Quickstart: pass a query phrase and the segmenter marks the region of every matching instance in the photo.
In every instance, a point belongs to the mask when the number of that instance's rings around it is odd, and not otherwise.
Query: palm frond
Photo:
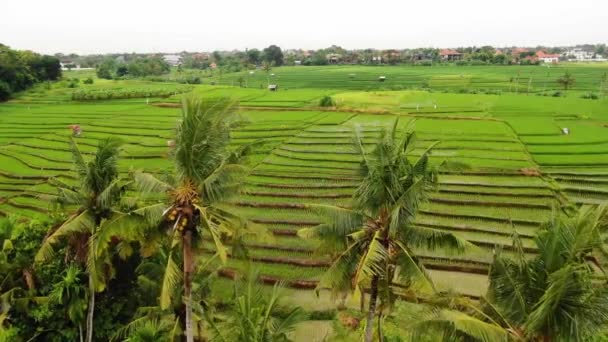
[[[157,193],[164,193],[173,189],[173,187],[169,184],[160,180],[152,175],[151,174],[137,171],[133,173],[133,178],[135,186],[137,190],[144,194]]]
[[[173,259],[172,252],[170,252],[167,258],[167,264],[164,272],[160,296],[160,306],[162,309],[166,309],[170,307],[171,303],[171,297],[177,287],[178,287],[181,280],[181,271],[180,269]]]
[[[397,241],[395,244],[398,249],[398,253],[395,262],[398,267],[397,277],[400,281],[405,282],[408,286],[421,291],[425,291],[436,292],[434,284],[430,276],[427,272],[423,264],[417,260],[411,251],[402,243]]]
[[[54,255],[53,245],[58,242],[62,238],[74,233],[79,233],[92,234],[95,229],[95,221],[90,211],[86,210],[71,217],[63,224],[47,237],[43,242],[35,257],[36,262],[44,262],[52,259]]]
[[[452,310],[439,310],[435,309],[429,311],[423,319],[411,327],[413,331],[412,336],[412,341],[424,340],[429,331],[433,331],[443,333],[444,337],[450,337],[456,340],[460,340],[463,335],[478,341],[488,342],[505,341],[509,341],[509,335],[507,331],[501,327],[494,324],[488,323],[461,312]]]

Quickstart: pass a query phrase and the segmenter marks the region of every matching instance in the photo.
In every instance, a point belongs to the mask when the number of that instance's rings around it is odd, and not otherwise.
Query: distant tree
[[[273,63],[275,66],[279,66],[283,65],[283,59],[284,57],[281,48],[275,45],[270,45],[270,46],[264,49],[263,52],[263,60],[269,63]]]
[[[150,57],[138,58],[129,62],[127,65],[128,74],[136,77],[155,76],[161,75],[169,72],[170,68],[169,64],[162,58],[159,56]]]
[[[128,68],[125,64],[118,66],[116,70],[116,76],[118,77],[122,77],[128,74],[129,73]]]
[[[248,63],[256,65],[259,64],[259,63],[261,59],[261,52],[257,49],[251,49],[246,52],[247,57],[247,61]]]
[[[113,79],[115,75],[117,67],[117,63],[115,59],[110,57],[106,58],[97,66],[96,71],[97,77],[103,79]]]
[[[576,80],[575,79],[572,74],[568,71],[566,71],[561,77],[557,79],[557,83],[561,85],[566,92],[569,89],[574,85]]]
[[[597,44],[595,48],[595,52],[596,54],[604,56],[606,54],[607,50],[606,44]]]
[[[219,66],[223,61],[223,57],[219,51],[215,51],[212,53],[212,57],[215,63]]]

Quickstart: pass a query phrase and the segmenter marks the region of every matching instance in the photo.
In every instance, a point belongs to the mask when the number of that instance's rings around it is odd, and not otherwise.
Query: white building
[[[169,65],[174,66],[181,64],[181,56],[177,55],[164,55],[163,58]]]
[[[584,50],[581,48],[574,48],[569,50],[565,53],[564,54],[569,60],[580,61],[588,61],[593,59],[594,57],[594,53],[589,51]]]

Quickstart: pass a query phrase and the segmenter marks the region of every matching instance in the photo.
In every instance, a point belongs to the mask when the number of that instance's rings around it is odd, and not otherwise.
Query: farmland
[[[224,202],[221,206],[268,229],[275,238],[263,243],[249,241],[249,255],[264,276],[305,292],[313,289],[331,260],[314,252],[319,242],[298,237],[298,229],[316,226],[324,220],[310,209],[310,204],[326,204],[347,207],[361,179],[358,172],[362,159],[351,147],[355,129],[363,135],[364,149],[371,150],[381,131],[395,126],[399,132],[413,131],[417,134],[412,157],[419,156],[432,146],[431,163],[448,165],[440,170],[438,187],[420,209],[413,225],[451,232],[476,246],[460,256],[441,251],[415,250],[440,290],[457,292],[475,298],[486,294],[488,270],[497,249],[512,253],[514,234],[519,236],[527,256],[538,252],[533,238],[555,209],[584,204],[598,204],[608,200],[608,98],[584,99],[579,95],[598,89],[597,78],[608,69],[604,64],[596,66],[524,67],[515,66],[459,67],[285,67],[273,69],[273,80],[281,86],[276,93],[265,89],[267,75],[260,71],[248,75],[249,89],[232,86],[241,73],[225,74],[212,85],[186,85],[135,80],[101,81],[71,89],[61,82],[39,86],[0,106],[0,215],[37,218],[54,210],[40,195],[55,193],[53,178],[71,184],[75,182],[68,139],[72,132],[67,126],[79,124],[84,133],[75,140],[85,156],[93,153],[99,140],[112,135],[124,141],[119,162],[120,174],[126,178],[136,169],[163,176],[172,170],[168,142],[174,138],[182,94],[191,92],[206,97],[230,96],[239,103],[238,112],[244,123],[231,131],[231,149],[253,143],[253,152],[244,162],[249,168],[240,194]],[[567,68],[577,77],[577,85],[564,96],[538,96],[560,90],[554,80]],[[231,258],[223,267],[225,271],[245,271],[247,263]],[[319,99],[330,95],[338,105],[330,108],[318,107]],[[607,257],[598,253],[596,260],[602,264]],[[386,82],[378,82],[378,75],[386,75]],[[79,77],[78,72],[71,72],[68,77]]]

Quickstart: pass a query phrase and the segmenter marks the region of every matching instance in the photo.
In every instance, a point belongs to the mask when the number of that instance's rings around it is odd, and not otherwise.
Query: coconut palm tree
[[[391,129],[382,131],[372,151],[367,153],[360,131],[356,131],[353,145],[362,158],[360,173],[363,179],[353,195],[351,209],[326,206],[312,206],[313,209],[330,218],[329,222],[299,231],[301,237],[321,239],[323,251],[333,254],[338,251],[338,255],[320,281],[318,288],[329,288],[335,292],[354,291],[357,295],[359,289],[369,285],[370,297],[365,334],[365,340],[369,342],[373,337],[373,322],[376,315],[378,297],[385,306],[390,305],[393,281],[397,280],[408,286],[416,286],[432,290],[433,286],[422,264],[415,256],[413,248],[445,248],[459,252],[464,250],[468,243],[452,234],[442,231],[415,225],[413,221],[419,206],[426,198],[429,191],[433,190],[437,183],[437,169],[429,164],[430,147],[414,160],[412,154],[415,142],[415,134],[407,133],[399,137],[396,125]]]
[[[58,186],[58,196],[46,196],[52,201],[65,208],[76,208],[75,212],[61,225],[47,236],[43,242],[36,256],[36,262],[42,262],[53,259],[54,253],[54,245],[64,238],[68,240],[69,245],[67,258],[74,259],[77,263],[85,264],[89,280],[89,300],[86,324],[86,341],[91,342],[93,338],[93,323],[95,304],[95,292],[103,291],[107,282],[112,274],[111,254],[107,252],[111,236],[119,230],[125,232],[123,219],[129,216],[117,210],[121,200],[127,184],[119,178],[117,163],[121,142],[114,138],[110,137],[99,141],[95,154],[90,160],[86,162],[75,141],[70,137],[70,144],[78,185],[72,186],[57,180],[53,180]]]
[[[580,209],[578,213],[571,217],[555,217],[543,227],[535,240],[539,250],[538,255],[531,259],[525,256],[518,237],[514,240],[518,251],[516,258],[511,258],[498,254],[491,267],[488,293],[479,310],[475,314],[457,316],[468,323],[466,329],[461,329],[455,320],[456,316],[450,317],[445,315],[440,319],[438,313],[444,310],[435,310],[434,314],[422,319],[412,328],[420,333],[432,330],[441,331],[449,335],[456,333],[485,341],[495,341],[491,334],[497,327],[502,329],[503,341],[508,334],[512,339],[527,341],[547,341],[558,340],[577,341],[586,340],[606,327],[608,323],[608,314],[605,309],[608,304],[608,288],[605,283],[597,282],[592,267],[585,261],[591,251],[600,247],[603,242],[601,235],[608,227],[608,209],[604,206],[597,207],[585,206]]]
[[[80,340],[82,342],[84,338],[82,328],[82,324],[87,306],[87,297],[86,288],[83,286],[81,278],[83,274],[79,268],[72,263],[66,270],[60,281],[54,284],[50,294],[49,295],[50,300],[60,305],[66,310],[66,314],[69,320],[78,328]]]
[[[183,268],[183,297],[186,309],[185,322],[185,331],[188,342],[193,341],[192,315],[192,278],[196,263],[194,251],[202,246],[203,238],[212,240],[219,258],[225,263],[227,256],[227,249],[222,242],[225,237],[233,237],[246,238],[244,231],[252,227],[247,221],[221,207],[219,202],[236,193],[247,168],[236,163],[245,150],[230,151],[228,147],[230,139],[229,131],[232,126],[238,122],[234,112],[235,104],[226,98],[208,100],[195,97],[186,97],[183,101],[181,121],[178,126],[172,156],[174,163],[174,174],[168,180],[161,180],[150,174],[138,172],[134,173],[134,180],[142,194],[157,194],[161,200],[135,211],[161,230],[146,232],[146,241],[153,241],[161,234],[169,234],[172,248],[168,258],[160,301],[161,306],[164,310],[170,306],[172,289],[179,283],[180,271],[173,255],[181,248]]]
[[[289,334],[295,329],[295,325],[306,319],[304,311],[299,307],[293,307],[283,314],[279,314],[281,293],[280,284],[275,284],[270,295],[264,292],[264,288],[258,283],[258,273],[254,270],[250,270],[245,279],[235,282],[232,306],[227,322],[219,327],[213,323],[216,340],[223,341],[260,342],[270,341],[285,342],[290,341]]]

